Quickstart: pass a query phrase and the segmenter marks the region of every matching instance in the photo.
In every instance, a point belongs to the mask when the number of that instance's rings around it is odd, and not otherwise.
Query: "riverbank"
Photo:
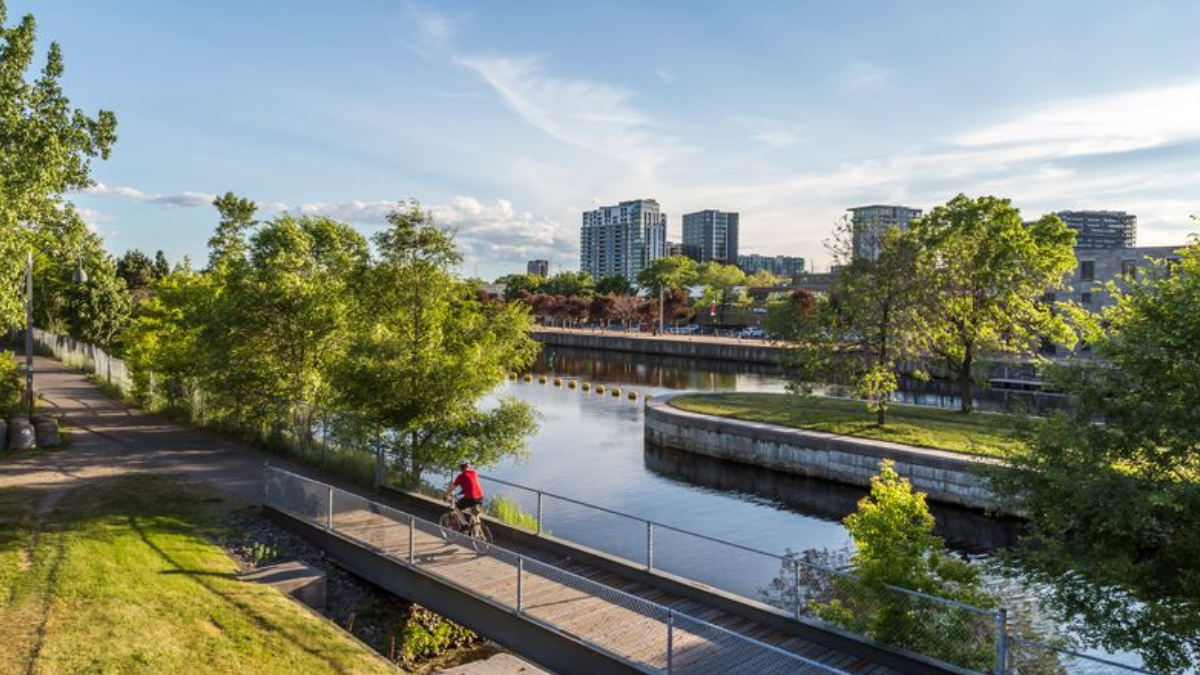
[[[1003,462],[995,458],[906,445],[889,441],[859,438],[839,434],[715,416],[681,409],[671,404],[678,395],[665,395],[647,401],[644,425],[644,440],[654,445],[788,473],[825,479],[858,486],[868,486],[883,460],[892,460],[898,472],[932,500],[981,510],[1003,510],[989,486],[988,472],[1003,467]]]
[[[545,345],[578,349],[602,350],[645,355],[734,362],[776,366],[786,350],[782,347],[763,340],[745,340],[712,336],[654,335],[647,333],[557,328],[540,326],[530,332],[534,338]]]

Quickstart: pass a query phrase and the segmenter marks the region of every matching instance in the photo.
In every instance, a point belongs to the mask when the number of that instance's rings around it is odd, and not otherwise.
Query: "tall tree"
[[[417,483],[425,470],[449,470],[463,456],[484,467],[523,448],[525,436],[536,426],[528,404],[504,397],[496,405],[482,410],[478,402],[504,380],[506,373],[526,367],[536,355],[537,345],[527,334],[530,322],[526,309],[521,304],[480,303],[477,295],[452,272],[462,259],[449,234],[435,224],[419,206],[412,204],[388,216],[389,227],[373,238],[380,259],[369,269],[356,295],[358,325],[337,368],[335,382],[342,405],[361,412],[393,432],[388,441],[391,464],[405,482]]]
[[[697,301],[701,307],[717,306],[718,323],[724,324],[725,308],[730,304],[744,304],[745,300],[744,291],[747,277],[741,269],[733,265],[727,265],[715,261],[701,264],[698,269],[698,283],[704,286],[705,290],[703,296]]]
[[[602,278],[596,283],[595,290],[596,295],[604,295],[608,294],[617,295],[630,295],[634,293],[635,289],[631,283],[624,277],[620,275],[609,275]]]
[[[595,282],[589,273],[582,271],[563,271],[546,279],[541,289],[544,293],[563,296],[575,296],[589,298],[595,293]]]
[[[100,110],[94,118],[71,106],[59,83],[65,69],[61,48],[55,41],[50,44],[42,72],[34,80],[27,79],[35,54],[36,23],[32,15],[27,15],[15,26],[8,26],[6,4],[0,0],[0,259],[7,262],[0,267],[0,330],[22,323],[22,265],[10,263],[21,260],[32,244],[30,226],[38,227],[68,219],[79,220],[64,194],[92,185],[90,171],[92,158],[107,159],[116,137],[116,117],[111,111]]]
[[[912,224],[923,248],[921,274],[930,302],[926,315],[926,329],[935,355],[946,365],[958,383],[963,413],[972,410],[971,387],[977,366],[988,356],[1031,356],[1044,338],[1066,345],[1075,342],[1065,321],[1040,299],[1049,291],[1062,288],[1075,263],[1073,251],[1074,233],[1055,215],[1046,215],[1028,226],[1022,223],[1020,212],[1006,199],[987,196],[972,199],[961,194]]]
[[[166,256],[162,250],[156,251],[153,265],[156,279],[160,279],[167,276],[171,272],[171,268],[167,260]]]
[[[159,276],[154,264],[148,256],[138,249],[127,250],[116,262],[116,275],[124,280],[126,287],[131,290],[148,288]]]
[[[497,279],[499,283],[505,284],[504,296],[506,301],[514,301],[540,292],[545,285],[546,279],[540,275],[528,274],[514,274]]]
[[[214,200],[213,204],[220,214],[220,220],[214,234],[209,241],[209,268],[216,270],[230,263],[244,263],[246,241],[245,234],[258,222],[253,219],[258,206],[251,200],[239,197],[230,191]]]
[[[662,292],[672,289],[682,289],[696,283],[698,278],[698,265],[693,259],[682,256],[672,256],[652,260],[639,274],[637,278],[638,285],[645,289],[648,295],[656,297]]]

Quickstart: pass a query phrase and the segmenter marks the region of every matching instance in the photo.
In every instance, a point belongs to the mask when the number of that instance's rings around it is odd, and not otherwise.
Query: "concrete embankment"
[[[770,365],[776,365],[784,349],[759,341],[739,341],[735,339],[700,336],[656,336],[640,333],[598,332],[541,329],[532,331],[531,335],[543,344],[571,348],[614,351],[648,355],[717,360]]]
[[[663,395],[647,401],[644,422],[645,440],[655,445],[784,472],[820,478],[858,486],[868,486],[883,460],[891,458],[898,473],[909,479],[916,489],[927,493],[932,500],[978,509],[995,508],[996,502],[985,475],[985,469],[1004,465],[998,460],[950,452],[706,415],[677,409],[668,403],[674,395]]]

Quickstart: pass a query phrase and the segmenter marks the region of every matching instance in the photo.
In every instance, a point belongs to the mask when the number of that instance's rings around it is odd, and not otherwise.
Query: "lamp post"
[[[27,296],[26,309],[25,350],[26,362],[26,387],[28,414],[32,420],[35,407],[33,354],[33,250],[27,252],[26,269],[26,292]],[[82,266],[81,258],[77,258],[76,266],[73,276],[73,281],[77,284],[83,284],[87,282],[88,277]]]

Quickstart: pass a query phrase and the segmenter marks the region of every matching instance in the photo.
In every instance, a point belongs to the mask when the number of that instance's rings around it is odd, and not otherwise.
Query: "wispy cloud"
[[[402,4],[402,21],[391,27],[391,35],[401,44],[425,58],[435,58],[444,53],[453,40],[458,31],[461,20],[432,8],[413,2],[406,2]]]
[[[731,118],[731,122],[745,131],[751,139],[768,146],[779,147],[797,144],[803,140],[803,136],[798,126],[786,121],[750,115],[739,115]]]
[[[101,197],[114,197],[142,203],[156,204],[171,207],[193,207],[210,206],[216,197],[214,194],[188,191],[176,194],[160,195],[148,193],[137,189],[128,187],[110,186],[104,183],[97,183],[83,190],[88,194]]]
[[[634,171],[649,176],[661,164],[679,157],[686,150],[679,139],[663,132],[651,119],[632,105],[633,92],[621,87],[592,80],[561,78],[548,75],[541,59],[533,57],[481,56],[458,57],[457,62],[479,74],[524,121],[554,138],[625,163]]]
[[[845,91],[852,92],[860,92],[876,90],[884,86],[890,75],[888,71],[875,64],[859,61],[850,64],[841,71],[838,80],[839,87]]]
[[[674,84],[676,77],[673,71],[665,68],[659,68],[654,71],[654,73],[664,84]]]

